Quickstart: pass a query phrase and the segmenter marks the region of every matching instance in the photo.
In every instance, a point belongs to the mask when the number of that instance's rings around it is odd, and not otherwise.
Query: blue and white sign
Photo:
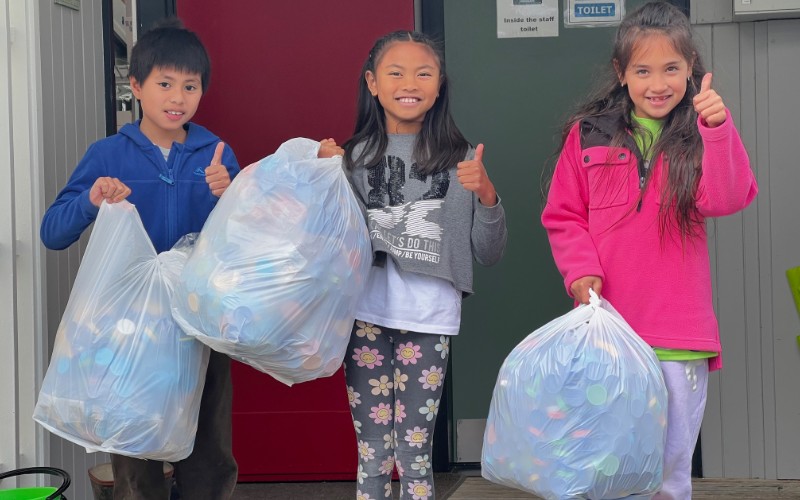
[[[625,12],[624,4],[624,0],[568,0],[566,9],[564,13],[564,23],[565,27],[578,26],[614,26],[619,24],[624,16]]]

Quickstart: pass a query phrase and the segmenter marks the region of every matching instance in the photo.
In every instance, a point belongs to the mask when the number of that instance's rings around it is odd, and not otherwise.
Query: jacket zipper
[[[175,189],[170,189],[176,185],[173,168],[169,165],[169,157],[165,162],[167,165],[167,169],[166,174],[163,173],[159,174],[159,178],[166,184],[165,189],[167,189],[167,209],[164,214],[165,220],[165,226],[167,229],[167,233],[168,241],[173,241],[175,238],[175,217],[169,216],[175,212]],[[170,156],[176,153],[173,146],[173,151],[170,152]],[[173,165],[178,158],[172,158]]]
[[[632,149],[630,143],[628,145],[637,162],[637,170],[639,182],[639,199],[637,205],[636,211],[641,212],[642,205],[644,194],[644,188],[646,180],[647,170],[644,159],[634,141]],[[630,142],[633,142],[630,136],[629,137]]]

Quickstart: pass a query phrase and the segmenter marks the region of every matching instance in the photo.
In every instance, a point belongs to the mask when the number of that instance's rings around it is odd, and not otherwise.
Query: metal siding
[[[725,367],[719,376],[712,377],[702,435],[704,472],[706,476],[794,479],[800,477],[800,456],[795,452],[800,446],[800,406],[795,385],[800,376],[800,354],[794,339],[799,331],[798,318],[785,278],[785,270],[800,264],[800,257],[797,253],[800,231],[796,222],[796,190],[800,182],[800,173],[795,167],[797,132],[791,124],[800,111],[800,105],[794,97],[800,73],[800,20],[723,24],[697,28],[697,32],[712,42],[708,66],[715,71],[715,85],[731,109],[749,153],[760,191],[755,203],[741,214],[716,221],[710,226],[710,244],[717,305],[725,355]]]
[[[743,236],[741,243],[743,254],[744,302],[742,306],[748,348],[746,370],[749,375],[762,373],[770,364],[765,358],[760,327],[761,310],[759,306],[760,300],[759,279],[758,205],[757,200],[741,216]],[[738,60],[730,63],[739,65],[739,110],[736,122],[741,136],[748,150],[756,179],[759,180],[759,172],[756,154],[756,129],[755,46],[753,38],[753,23],[739,24],[739,49]],[[764,404],[774,389],[766,384],[763,376],[748,376],[747,384],[748,402],[748,412],[752,417],[749,423],[750,477],[765,478],[769,476],[767,454],[771,444],[774,450],[774,436],[768,436],[765,432],[765,421],[774,409]]]
[[[103,137],[105,132],[103,62],[102,5],[100,0],[82,0],[80,12],[42,1],[40,11],[40,40],[42,83],[44,151],[43,158],[44,205],[48,206],[66,183],[75,166],[91,143]],[[88,236],[66,250],[46,252],[47,320],[48,341],[51,346],[72,286]],[[68,496],[72,498],[92,498],[91,487],[86,470],[95,465],[109,460],[107,454],[87,454],[83,448],[52,435],[50,442],[50,465],[63,468],[71,474],[73,481]]]
[[[716,220],[716,277],[715,300],[723,345],[725,364],[724,372],[720,377],[721,400],[723,415],[723,435],[748,436],[748,422],[751,416],[746,410],[750,394],[746,389],[748,385],[747,360],[748,353],[747,334],[745,330],[744,297],[742,213]],[[714,25],[712,51],[713,65],[708,64],[715,77],[713,85],[730,109],[737,124],[736,116],[739,105],[739,82],[738,25]],[[750,457],[749,439],[728,440],[724,440],[724,477],[750,477],[749,462],[745,457]]]
[[[721,401],[719,387],[719,371],[709,375],[708,396],[702,432],[703,472],[706,476],[716,477],[721,475],[721,456],[714,460],[709,461],[706,456],[713,451],[714,453],[721,452],[723,439],[721,423]],[[694,31],[700,53],[707,70],[713,69],[713,59],[711,54],[712,44],[712,26],[696,26]],[[707,227],[712,282],[717,283],[718,270],[716,255],[717,242],[716,225],[712,220]],[[697,2],[692,2],[691,7],[695,10]],[[727,366],[727,356],[725,362]]]
[[[756,166],[755,170],[759,186],[759,195],[756,201],[757,220],[756,225],[758,247],[758,286],[754,285],[759,313],[762,358],[764,366],[771,367],[774,361],[774,341],[772,333],[771,294],[769,288],[772,277],[769,270],[772,247],[769,237],[770,219],[769,201],[770,193],[770,163],[768,143],[769,134],[768,121],[768,108],[764,103],[768,98],[768,69],[767,58],[763,56],[767,49],[766,23],[749,23],[752,28],[752,40],[748,39],[750,32],[743,32],[743,41],[753,45],[753,77],[754,92],[750,99],[755,114],[753,122],[755,138],[751,144],[753,151],[751,158]],[[765,473],[768,478],[776,477],[777,459],[776,451],[777,439],[775,423],[775,390],[774,375],[769,374],[761,377],[763,406],[765,410],[764,428],[765,444]]]
[[[798,225],[797,192],[800,181],[797,155],[798,133],[794,123],[800,113],[800,103],[797,99],[797,83],[800,79],[800,20],[768,21],[767,44],[769,93],[768,98],[769,113],[770,189],[769,197],[771,214],[770,237],[772,244],[772,301],[774,352],[773,368],[776,391],[775,408],[777,443],[777,479],[800,477],[800,417],[800,403],[797,396],[797,382],[800,378],[800,354],[795,339],[800,332],[797,313],[786,281],[785,270],[800,265],[800,225]]]

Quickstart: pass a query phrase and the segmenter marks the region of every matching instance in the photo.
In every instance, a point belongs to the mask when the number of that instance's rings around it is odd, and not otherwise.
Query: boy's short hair
[[[154,27],[139,38],[132,50],[129,71],[129,76],[134,78],[141,84],[148,77],[154,68],[169,68],[190,73],[196,73],[201,76],[202,92],[206,92],[210,83],[210,61],[205,48],[197,35],[186,28],[178,18],[168,18],[157,23]]]

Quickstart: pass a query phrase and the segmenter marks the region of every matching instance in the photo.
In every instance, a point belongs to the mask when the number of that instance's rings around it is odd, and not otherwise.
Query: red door
[[[243,167],[268,155],[287,139],[300,136],[318,139],[332,136],[341,144],[353,130],[356,89],[362,64],[376,38],[392,30],[413,28],[414,17],[412,0],[349,0],[345,2],[314,0],[267,2],[260,0],[239,0],[228,2],[213,0],[177,0],[178,13],[188,27],[200,35],[210,54],[212,65],[211,83],[194,120],[229,142]],[[240,469],[240,481],[355,479],[357,451],[342,371],[329,378],[288,387],[246,366],[234,362],[234,411],[233,418],[234,450]]]

